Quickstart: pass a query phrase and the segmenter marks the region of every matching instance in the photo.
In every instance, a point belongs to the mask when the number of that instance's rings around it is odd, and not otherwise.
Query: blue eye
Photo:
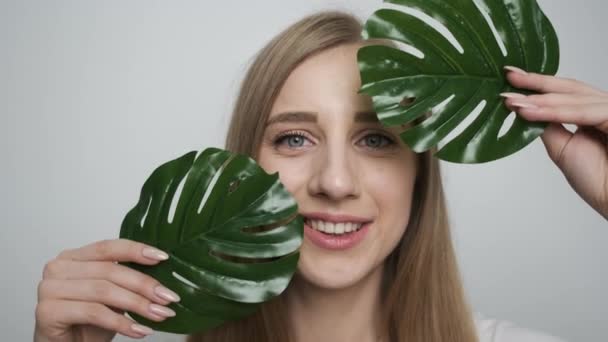
[[[393,140],[381,134],[368,134],[362,139],[367,147],[374,149],[379,149],[389,145],[395,144]]]
[[[273,140],[273,144],[276,148],[281,147],[294,150],[304,148],[310,144],[309,138],[301,132],[288,132],[278,136]],[[378,150],[394,146],[395,142],[392,138],[380,133],[371,133],[366,135],[357,142],[357,145],[361,145],[366,148],[374,150]]]
[[[279,146],[287,143],[287,148],[298,148],[304,146],[307,139],[303,134],[296,132],[291,133],[287,133],[282,135],[278,137],[274,140],[274,146]]]
[[[304,141],[304,137],[297,135],[293,135],[285,137],[285,139],[287,142],[288,146],[293,147],[300,147],[303,145]]]

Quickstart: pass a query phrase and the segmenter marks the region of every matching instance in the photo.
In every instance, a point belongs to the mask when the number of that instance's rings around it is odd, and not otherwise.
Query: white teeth
[[[351,223],[345,223],[345,226],[344,231],[347,232],[351,232],[353,229],[353,224]]]
[[[333,234],[338,235],[346,233],[353,232],[361,228],[362,223],[346,222],[335,223],[331,222],[317,220],[313,220],[307,219],[306,222],[309,226],[316,230],[329,234]]]
[[[345,230],[345,224],[343,223],[337,223],[336,225],[335,223],[335,228],[334,233],[337,234],[343,234]]]

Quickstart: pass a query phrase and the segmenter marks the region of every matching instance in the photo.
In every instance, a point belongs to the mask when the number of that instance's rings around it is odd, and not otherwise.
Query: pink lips
[[[350,222],[363,223],[362,227],[358,230],[353,232],[338,235],[328,234],[315,230],[307,224],[304,225],[304,234],[312,243],[321,248],[332,250],[345,250],[353,247],[363,240],[369,230],[372,221],[369,219],[347,215],[334,215],[322,213],[311,213],[309,214],[301,214],[307,219],[314,219],[338,223],[339,222]]]

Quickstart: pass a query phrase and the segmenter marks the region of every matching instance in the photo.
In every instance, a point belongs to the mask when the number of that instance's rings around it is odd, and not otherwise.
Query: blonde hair
[[[438,161],[431,156],[435,149],[417,155],[419,167],[413,197],[413,204],[407,229],[398,245],[387,258],[383,282],[383,317],[388,327],[388,341],[411,342],[470,342],[477,341],[473,317],[466,299],[458,269],[450,233],[443,189]],[[268,43],[257,55],[244,78],[235,105],[226,139],[226,149],[256,158],[271,108],[282,86],[289,75],[302,61],[319,52],[344,44],[363,43],[361,36],[362,26],[358,19],[350,14],[336,11],[326,11],[305,17],[285,30]],[[241,320],[228,322],[212,330],[190,336],[187,342],[239,342],[243,341],[262,342],[285,342],[290,340],[286,306],[281,295],[261,305],[260,309],[254,314]]]

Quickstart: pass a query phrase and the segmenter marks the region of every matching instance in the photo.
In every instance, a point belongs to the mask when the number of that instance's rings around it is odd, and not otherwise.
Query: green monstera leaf
[[[358,59],[362,82],[361,92],[371,96],[380,121],[386,126],[410,125],[400,136],[415,152],[424,152],[438,145],[444,139],[449,140],[435,155],[442,160],[459,163],[483,163],[510,155],[520,150],[542,134],[547,123],[532,123],[510,113],[498,94],[511,91],[530,93],[512,87],[505,78],[504,65],[513,65],[532,72],[555,75],[558,67],[559,51],[557,36],[551,24],[534,0],[389,0],[386,8],[376,11],[364,26],[363,37],[368,40],[375,39],[389,40],[389,44],[365,46],[359,50]],[[461,126],[466,126],[460,133],[456,128]],[[450,140],[450,132],[457,137]]]
[[[287,286],[296,268],[303,234],[303,218],[298,215],[296,202],[280,182],[277,173],[268,175],[250,158],[210,147],[197,156],[195,151],[188,153],[157,168],[143,185],[139,202],[125,217],[121,227],[120,237],[138,241],[160,248],[170,255],[169,259],[153,266],[127,263],[132,267],[153,277],[180,295],[182,301],[169,305],[178,314],[160,323],[151,321],[133,313],[129,313],[134,319],[156,330],[184,334],[206,330],[229,320],[237,319],[253,313],[260,303],[280,294]]]

